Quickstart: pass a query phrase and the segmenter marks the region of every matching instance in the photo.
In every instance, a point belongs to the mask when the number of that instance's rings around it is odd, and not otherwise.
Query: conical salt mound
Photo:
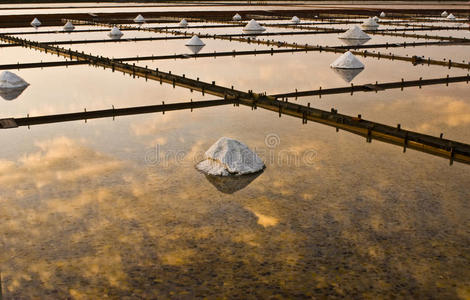
[[[196,35],[194,35],[191,39],[187,41],[186,46],[203,46],[206,44]]]
[[[179,26],[182,27],[187,27],[188,25],[188,23],[186,19],[182,19],[179,23]]]
[[[5,71],[0,74],[0,95],[3,99],[8,100],[13,100],[17,98],[29,85],[29,84],[20,77],[13,73],[8,71]]]
[[[66,31],[73,31],[75,28],[75,26],[69,21],[64,25],[63,29]]]
[[[386,13],[385,12],[381,12],[380,15],[381,18],[385,18],[386,17]]]
[[[296,16],[294,16],[291,20],[292,23],[296,24],[300,23],[300,19]]]
[[[41,24],[41,22],[36,18],[34,18],[30,24],[34,27],[39,27]]]
[[[452,13],[448,15],[447,18],[447,19],[451,20],[455,20],[456,19],[454,15]]]
[[[240,16],[237,12],[232,18],[234,21],[238,21],[242,20],[241,14]]]
[[[123,34],[115,25],[110,32],[108,34],[109,36],[114,38],[119,37],[121,37]]]
[[[135,18],[134,17],[134,22],[137,23],[143,23],[145,22],[145,18],[140,14]]]
[[[342,55],[337,59],[330,65],[332,68],[347,69],[360,69],[364,68],[364,67],[363,63],[358,60],[350,51],[348,51]]]
[[[356,25],[355,25],[345,32],[339,35],[339,38],[342,39],[350,39],[365,40],[369,40],[370,38],[370,36],[368,35],[361,29]]]
[[[258,22],[253,19],[251,20],[250,20],[244,28],[243,30],[249,32],[264,32],[266,29],[259,24]]]
[[[248,148],[245,144],[237,140],[225,137],[222,137],[205,152],[205,159],[196,165],[197,169],[209,175],[222,176],[250,174],[258,172],[264,169],[265,165],[259,156]]]
[[[447,17],[448,15],[447,11],[443,11],[445,12],[442,12],[441,16],[443,17]]]
[[[379,17],[375,16],[372,18],[375,22],[379,22],[380,21]]]
[[[368,19],[362,23],[362,27],[365,28],[367,28],[374,29],[379,27],[379,23],[378,25],[377,22],[372,18],[370,18]]]
[[[13,73],[8,71],[5,71],[0,74],[0,88],[16,88],[28,86],[29,84],[24,80],[20,77]]]

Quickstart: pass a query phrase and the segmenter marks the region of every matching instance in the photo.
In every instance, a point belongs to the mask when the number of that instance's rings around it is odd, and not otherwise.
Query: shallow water
[[[0,155],[0,238],[1,280],[4,299],[42,298],[157,298],[161,299],[226,298],[417,298],[464,299],[469,296],[470,272],[470,171],[467,165],[456,163],[450,167],[448,160],[376,141],[369,143],[361,137],[313,122],[303,125],[300,120],[261,109],[227,105],[209,108],[52,124],[1,130],[2,148]],[[189,90],[85,65],[13,71],[30,83],[29,87],[14,101],[0,101],[0,118],[19,117],[146,105],[216,99]],[[289,99],[328,111],[333,107],[343,113],[394,126],[399,122],[403,128],[468,143],[470,139],[470,105],[466,83],[387,91]],[[278,93],[349,85],[328,66],[339,54],[319,52],[152,61],[139,61],[135,64],[155,68],[246,91]],[[236,138],[255,150],[265,161],[266,171],[242,182],[208,179],[193,167],[220,136]],[[408,62],[358,57],[367,67],[352,80],[356,84],[466,75],[468,71],[438,66],[414,66]],[[184,40],[71,45],[72,49],[117,57],[186,53]],[[0,63],[58,61],[62,58],[13,46],[0,49]],[[203,52],[264,49],[268,46],[207,39]],[[387,49],[391,52],[411,55],[420,49],[436,60],[444,55],[443,46],[421,48]],[[448,51],[464,58],[468,49],[464,46],[451,46]],[[335,34],[311,42],[325,45],[338,40]],[[287,37],[302,43],[311,36]],[[82,39],[89,34],[72,33],[73,39]],[[370,43],[377,43],[381,36],[374,36]]]

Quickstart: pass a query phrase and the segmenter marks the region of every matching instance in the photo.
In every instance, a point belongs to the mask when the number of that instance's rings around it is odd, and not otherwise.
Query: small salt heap
[[[455,20],[456,18],[455,17],[452,13],[448,15],[447,18],[449,20]]]
[[[205,45],[205,43],[196,35],[194,35],[190,40],[189,39],[185,45],[187,47],[195,54],[199,53]]]
[[[259,156],[248,148],[245,144],[237,140],[225,137],[222,137],[205,152],[205,159],[196,165],[196,168],[206,174],[217,176],[242,175],[255,173],[264,169],[265,165]]]
[[[379,17],[375,16],[372,18],[375,22],[379,22],[380,21]]]
[[[145,18],[140,14],[135,18],[134,17],[134,22],[140,24],[144,23],[145,22]]]
[[[29,85],[25,80],[13,73],[8,71],[5,71],[0,74],[0,96],[6,100],[12,100],[18,97]]]
[[[386,13],[385,12],[381,12],[380,15],[381,18],[385,18],[386,17]]]
[[[240,14],[236,13],[232,18],[234,21],[238,21],[242,20],[242,18]]]
[[[355,25],[345,32],[339,35],[339,38],[341,39],[345,39],[364,40],[369,40],[370,38],[370,36],[368,35],[356,25]]]
[[[110,32],[107,34],[112,38],[120,38],[124,35],[123,34],[119,29],[118,27],[114,26]]]
[[[243,31],[247,32],[248,33],[260,33],[265,31],[266,29],[259,24],[258,22],[253,19],[251,20],[250,20],[244,28]]]
[[[291,20],[291,22],[295,24],[299,24],[300,23],[300,19],[296,16],[294,16]]]
[[[364,65],[349,51],[348,51],[342,55],[337,59],[330,65],[332,68],[347,69],[363,69]]]
[[[179,27],[187,27],[188,25],[188,23],[186,19],[182,19],[179,23]]]
[[[64,31],[72,31],[76,28],[75,27],[72,23],[73,22],[69,21],[64,25],[64,28],[63,26]]]
[[[30,26],[36,27],[34,28],[41,26],[41,22],[36,18],[34,18],[30,24],[32,25]]]
[[[443,17],[447,17],[448,15],[447,11],[443,11],[445,12],[442,12],[441,16]]]
[[[377,29],[379,26],[376,21],[372,18],[368,18],[367,20],[363,22],[361,26],[366,29]]]

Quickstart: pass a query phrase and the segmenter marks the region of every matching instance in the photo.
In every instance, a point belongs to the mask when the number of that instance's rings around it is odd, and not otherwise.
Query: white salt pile
[[[185,46],[190,49],[193,54],[197,54],[204,48],[205,44],[197,35],[194,35],[190,40],[189,39],[185,45]]]
[[[455,20],[456,18],[455,17],[452,13],[448,15],[447,18],[449,20]]]
[[[386,17],[386,13],[385,12],[381,12],[380,15],[381,18],[385,18]]]
[[[379,17],[375,16],[372,18],[375,22],[379,22],[380,21]]]
[[[294,16],[291,20],[292,23],[296,24],[300,23],[300,19],[296,16]]]
[[[63,29],[66,31],[73,31],[75,28],[76,27],[72,24],[73,23],[69,21],[64,25]]]
[[[41,22],[36,18],[34,18],[30,24],[34,27],[38,27],[41,26]]]
[[[258,22],[253,19],[251,20],[250,20],[244,28],[243,31],[251,33],[260,33],[265,31],[266,29],[259,24]]]
[[[186,46],[203,46],[206,44],[196,35],[194,35],[191,39],[187,41]]]
[[[124,35],[123,34],[119,29],[118,27],[114,26],[110,32],[109,31],[108,36],[112,37],[113,38],[119,38]]]
[[[257,154],[252,151],[243,143],[234,139],[222,137],[205,152],[205,159],[196,165],[196,168],[206,174],[211,175],[218,176],[241,175],[259,172],[265,168],[264,164]]]
[[[377,23],[373,18],[369,18],[363,22],[361,26],[364,28],[369,29],[375,29],[379,27],[379,23],[378,25]]]
[[[447,11],[443,11],[445,12],[442,12],[441,16],[443,17],[447,17],[448,15]]]
[[[187,27],[188,25],[188,23],[186,19],[182,19],[179,23],[179,26],[182,27]]]
[[[237,12],[232,18],[234,21],[238,21],[242,20],[241,14],[240,16]]]
[[[363,69],[364,67],[363,63],[358,60],[350,51],[348,51],[342,55],[337,59],[330,65],[332,68],[347,69]]]
[[[368,35],[361,29],[356,25],[355,25],[345,32],[339,35],[339,38],[341,39],[345,39],[364,40],[369,40],[370,38],[370,36]]]
[[[25,80],[13,73],[8,71],[5,71],[0,74],[0,96],[6,100],[12,100],[18,97],[29,85]]]
[[[140,14],[135,18],[134,17],[134,22],[137,23],[143,23],[145,22],[145,18]]]

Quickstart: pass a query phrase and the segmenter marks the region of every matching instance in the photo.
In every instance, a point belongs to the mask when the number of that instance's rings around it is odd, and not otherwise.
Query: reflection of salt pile
[[[349,51],[342,55],[337,59],[330,65],[332,68],[345,69],[363,69],[364,65]]]
[[[344,81],[348,83],[350,82],[359,74],[364,70],[363,68],[351,69],[333,68],[332,69],[333,71],[341,77]]]
[[[205,175],[206,179],[213,185],[221,192],[227,194],[232,194],[240,190],[241,190],[247,186],[259,176],[263,173],[261,171],[256,173],[243,175],[241,176],[221,176]]]
[[[182,19],[179,23],[179,27],[187,27],[188,25],[188,23],[186,19]]]
[[[69,21],[64,25],[63,29],[66,31],[73,31],[75,28],[76,27],[72,24],[73,23]]]
[[[369,40],[370,38],[370,36],[368,35],[356,25],[355,25],[345,32],[339,35],[339,38],[342,39],[363,40]]]
[[[385,12],[381,12],[380,16],[381,18],[385,18],[386,17],[386,13]]]
[[[38,27],[41,26],[41,22],[36,18],[34,18],[30,24],[34,27]]]
[[[137,23],[143,23],[145,22],[145,18],[140,14],[135,18],[134,17],[134,22]]]
[[[240,16],[237,12],[233,17],[232,19],[235,21],[239,21],[242,20],[241,14]]]
[[[226,137],[222,137],[206,151],[204,160],[197,164],[196,168],[208,175],[220,176],[239,175],[249,174],[258,172],[264,169],[265,165],[258,155],[252,151],[244,144],[239,141]]]
[[[447,17],[448,15],[447,11],[443,11],[445,12],[442,12],[441,16],[443,17]]]
[[[8,71],[5,71],[0,74],[0,96],[6,100],[12,100],[18,97],[29,85],[29,84],[20,77],[13,73]]]
[[[371,30],[377,29],[379,26],[376,21],[372,18],[368,18],[367,20],[363,22],[361,26],[366,29],[370,29]]]
[[[248,33],[260,33],[265,31],[266,29],[259,24],[258,22],[253,19],[251,20],[250,20],[244,28],[243,31],[247,32]]]
[[[205,43],[196,35],[194,35],[185,45],[195,54],[199,53],[205,45]]]
[[[300,19],[296,16],[294,16],[291,20],[292,23],[296,24],[300,23]]]
[[[109,31],[108,36],[110,36],[112,38],[118,39],[122,37],[123,35],[123,34],[115,25],[110,32]]]
[[[447,18],[449,20],[455,20],[456,18],[455,17],[452,13],[448,15]]]

